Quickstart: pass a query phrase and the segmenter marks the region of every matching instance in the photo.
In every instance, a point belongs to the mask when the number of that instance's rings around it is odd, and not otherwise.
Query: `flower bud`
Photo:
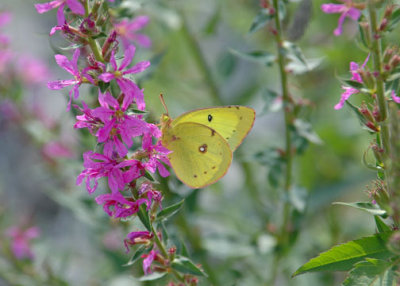
[[[116,39],[117,34],[115,30],[113,30],[104,43],[102,49],[102,55],[106,62],[109,62],[111,55],[112,50],[116,48],[118,44],[118,42]]]
[[[394,69],[399,65],[400,61],[400,55],[396,54],[395,54],[391,59],[389,63],[390,67],[393,69]]]
[[[384,14],[384,18],[388,19],[390,18],[395,7],[394,5],[388,5],[385,10]]]
[[[395,51],[393,47],[389,47],[385,49],[383,56],[383,61],[384,63],[388,63],[389,61],[392,57]]]
[[[359,69],[357,72],[361,77],[363,82],[369,90],[370,89],[374,89],[375,87],[375,79],[371,72],[367,70],[363,69]]]
[[[92,13],[93,17],[94,20],[95,18],[95,21],[98,17],[98,13],[100,6],[101,8],[102,2],[102,1],[97,0],[93,5],[91,13]]]
[[[83,34],[90,35],[95,35],[99,33],[99,32],[96,26],[96,22],[95,22],[92,14],[88,14],[90,15],[88,17],[84,19],[79,28],[79,29]]]
[[[372,150],[376,160],[378,161],[376,162],[383,162],[383,154],[384,150],[379,146],[377,144],[373,144],[371,147]]]
[[[386,28],[388,24],[388,22],[387,18],[383,18],[380,24],[379,29],[380,31],[384,31]]]
[[[374,106],[374,108],[372,114],[375,119],[377,122],[381,122],[382,121],[382,117],[379,110],[378,106]]]
[[[378,181],[374,181],[375,186],[373,186],[371,190],[369,192],[369,196],[384,210],[389,214],[393,212],[390,206],[390,199],[388,193],[387,194],[385,183],[380,180],[376,180]]]
[[[380,127],[373,123],[374,122],[368,121],[365,125],[370,129],[373,131],[378,132],[380,131]]]

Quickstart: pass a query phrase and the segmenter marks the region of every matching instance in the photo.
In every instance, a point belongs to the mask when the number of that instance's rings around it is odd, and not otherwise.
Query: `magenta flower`
[[[125,75],[138,73],[143,71],[150,66],[150,61],[143,61],[138,63],[131,68],[124,70],[131,62],[134,56],[135,52],[135,46],[131,45],[125,50],[125,55],[123,60],[120,66],[118,67],[116,62],[114,49],[112,52],[110,61],[113,71],[104,73],[99,76],[99,80],[100,79],[105,82],[109,82],[114,79],[115,79],[121,90],[128,98],[125,100],[130,101],[130,97],[134,99],[139,110],[145,110],[145,105],[143,92],[139,88],[134,82],[124,77]]]
[[[14,255],[19,260],[24,258],[33,259],[33,254],[30,245],[30,241],[35,238],[39,237],[39,229],[36,227],[31,227],[25,230],[23,230],[18,227],[12,227],[6,230],[5,234],[12,239],[11,247]]]
[[[56,0],[54,1],[53,1],[41,4],[35,4],[35,7],[38,13],[42,14],[58,7],[59,7],[57,11],[57,21],[59,26],[63,25],[65,22],[65,18],[63,10],[64,10],[65,5],[66,5],[70,8],[72,12],[76,14],[83,15],[85,14],[85,10],[82,4],[77,0]]]
[[[156,259],[159,252],[155,250],[151,250],[149,254],[144,254],[140,257],[144,258],[143,261],[143,266],[144,274],[147,275],[151,273],[152,272],[151,267],[151,265],[155,259]]]
[[[141,15],[131,20],[125,19],[118,23],[114,24],[114,28],[121,40],[125,48],[125,49],[129,46],[132,41],[146,48],[151,47],[151,40],[148,36],[143,34],[137,33],[137,31],[142,29],[147,25],[149,21],[149,16]]]
[[[136,232],[130,232],[124,240],[124,244],[128,253],[130,249],[129,250],[129,245],[134,245],[139,242],[139,241],[143,243],[143,242],[152,238],[153,236],[153,234],[147,231],[138,231]]]
[[[143,182],[140,187],[138,192],[139,196],[144,197],[142,196],[147,196],[148,202],[147,204],[149,209],[153,202],[156,202],[159,206],[160,210],[162,208],[161,203],[163,196],[162,198],[162,193],[158,191],[153,189],[153,187],[152,183],[148,182]]]
[[[334,109],[338,110],[342,108],[344,105],[346,101],[352,94],[359,93],[359,90],[355,88],[346,86],[342,86],[342,87],[345,91],[342,93],[340,101],[334,107]],[[352,75],[351,81],[352,80],[362,83],[362,79],[360,74],[358,73],[359,67],[358,63],[352,62],[350,64],[350,71]],[[369,59],[369,54],[366,59],[362,65],[361,68],[364,68],[367,63]]]
[[[89,108],[83,100],[82,103],[83,108],[81,108],[77,105],[73,106],[84,114],[80,115],[77,115],[76,118],[77,122],[75,123],[74,128],[88,128],[89,132],[93,135],[95,135],[100,127],[104,126],[104,124],[99,118],[94,115],[94,110]]]
[[[399,104],[400,104],[400,97],[398,96],[396,96],[395,92],[393,89],[391,94],[393,101]]]
[[[144,134],[142,142],[142,148],[148,153],[148,158],[147,162],[142,163],[145,169],[152,173],[155,173],[157,169],[162,177],[166,177],[170,175],[168,171],[163,164],[163,163],[170,166],[169,160],[167,156],[171,151],[163,147],[160,140],[154,145],[153,142],[153,137],[157,138],[161,138],[161,132],[158,127],[152,124],[149,124],[148,132]]]
[[[52,82],[47,83],[48,88],[54,90],[58,90],[63,88],[67,86],[73,85],[73,89],[69,92],[70,100],[69,99],[67,110],[70,110],[73,95],[76,100],[79,96],[79,88],[82,83],[88,81],[94,84],[93,79],[84,71],[80,72],[77,64],[80,54],[80,50],[76,49],[73,55],[72,61],[68,60],[67,56],[61,55],[55,55],[56,63],[62,68],[74,76],[74,79],[68,80],[60,80]]]
[[[353,7],[351,2],[349,1],[343,1],[346,3],[342,4],[323,4],[322,3],[321,8],[324,13],[341,13],[341,14],[338,21],[338,26],[334,31],[334,36],[338,36],[342,34],[342,26],[345,18],[348,17],[356,21],[358,20],[361,15],[361,11]]]
[[[96,135],[100,143],[104,143],[104,154],[110,154],[115,150],[120,157],[124,157],[133,143],[133,138],[141,135],[147,132],[148,124],[132,115],[127,115],[126,112],[131,105],[134,97],[130,97],[125,94],[121,105],[109,92],[102,94],[99,90],[99,101],[101,106],[97,108],[93,111],[93,115],[99,118],[104,122],[104,126],[99,129]],[[121,142],[120,138],[122,139],[123,143]]]
[[[86,177],[86,187],[89,194],[93,193],[97,189],[98,183],[98,179],[104,177],[108,177],[108,184],[112,192],[112,193],[116,193],[120,190],[123,190],[128,179],[135,177],[131,174],[135,172],[139,178],[140,173],[136,171],[137,161],[135,160],[118,160],[108,156],[90,151],[88,151],[83,154],[84,162],[83,164],[85,168],[77,178],[76,184],[79,186]],[[121,169],[126,167],[131,167],[131,169],[134,169],[127,174]]]
[[[98,204],[103,205],[104,210],[109,216],[117,218],[123,218],[128,217],[138,212],[140,204],[147,203],[145,199],[139,199],[135,201],[129,200],[122,195],[118,192],[115,193],[107,194],[100,195],[95,199]]]

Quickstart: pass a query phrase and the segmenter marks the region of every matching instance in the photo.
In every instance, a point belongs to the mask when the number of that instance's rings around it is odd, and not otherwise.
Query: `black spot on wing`
[[[197,178],[197,175],[195,173],[193,177],[196,178]]]
[[[208,116],[208,121],[211,122],[213,118],[213,117],[210,113]]]

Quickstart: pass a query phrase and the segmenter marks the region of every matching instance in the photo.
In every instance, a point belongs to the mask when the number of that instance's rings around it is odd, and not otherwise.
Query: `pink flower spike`
[[[400,97],[398,96],[396,96],[395,92],[393,89],[391,94],[393,101],[399,104],[400,104]]]
[[[19,228],[14,226],[6,230],[5,234],[12,239],[11,247],[15,257],[20,260],[26,258],[33,259],[33,254],[30,245],[30,240],[39,237],[39,229],[36,227],[31,227],[25,230]]]
[[[342,29],[343,23],[346,17],[348,17],[356,21],[358,20],[361,15],[361,11],[353,7],[351,2],[347,2],[344,4],[322,4],[321,6],[321,10],[325,13],[331,14],[332,13],[341,13],[341,14],[338,21],[338,26],[334,31],[334,36],[338,36],[342,34]]]

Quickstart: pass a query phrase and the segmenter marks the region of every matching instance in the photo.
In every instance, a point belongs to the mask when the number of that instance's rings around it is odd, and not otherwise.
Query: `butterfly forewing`
[[[183,114],[173,121],[173,126],[181,124],[185,122],[195,122],[209,127],[213,129],[227,141],[232,151],[233,151],[238,147],[249,132],[253,125],[255,117],[255,111],[251,108],[243,106],[227,106],[225,107],[218,107],[194,110]]]
[[[163,145],[168,149],[172,151],[169,155],[170,162],[178,178],[188,186],[194,188],[199,188],[204,187],[218,180],[227,172],[232,160],[232,152],[226,141],[213,129],[201,124],[190,122],[183,122],[178,124],[173,124],[168,130],[164,130],[163,135]]]

